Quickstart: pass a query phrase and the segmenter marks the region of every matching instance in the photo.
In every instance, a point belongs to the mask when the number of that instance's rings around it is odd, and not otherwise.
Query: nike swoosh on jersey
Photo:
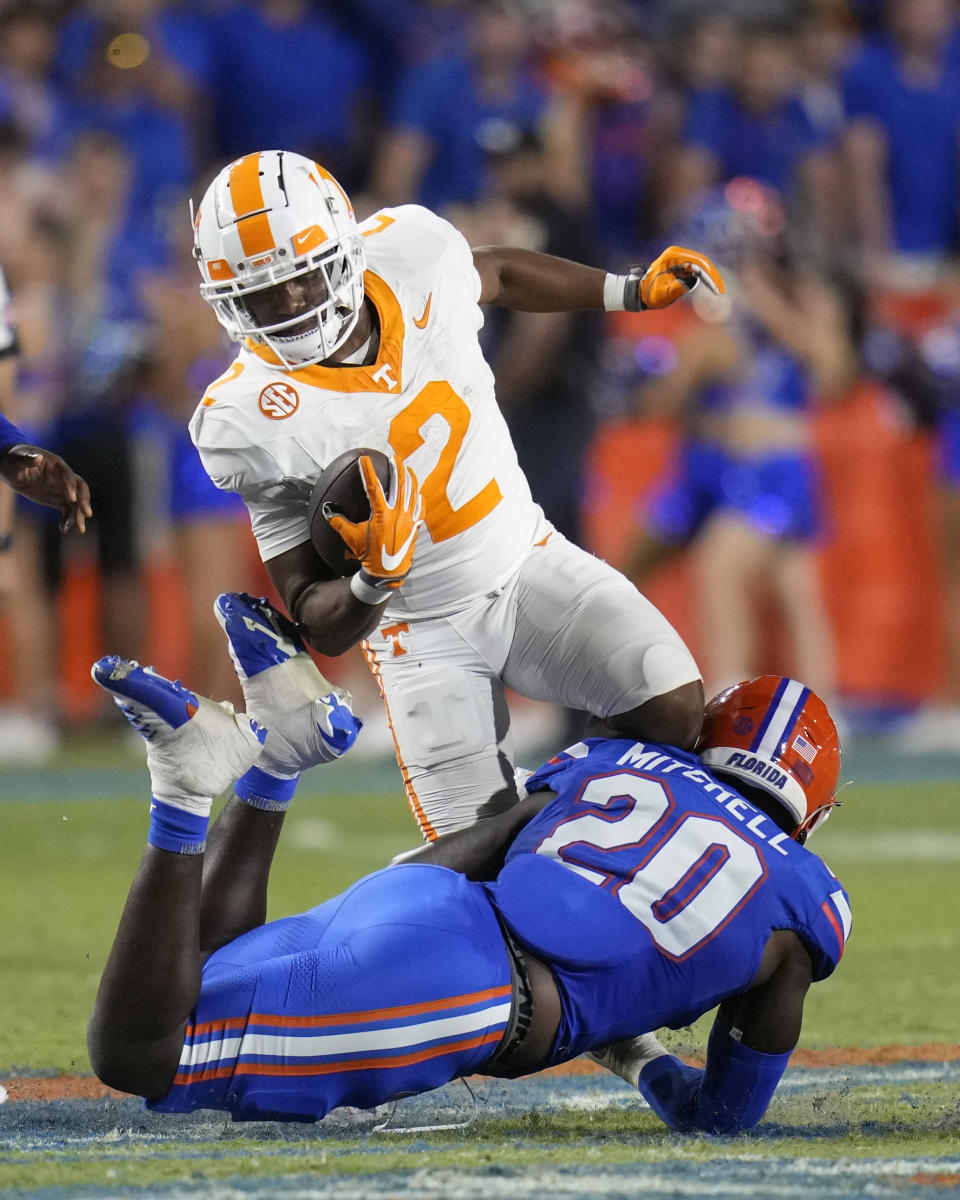
[[[419,528],[419,522],[414,527],[399,549],[395,554],[388,553],[385,548],[381,548],[381,561],[385,570],[389,573],[400,565],[417,535]]]
[[[424,310],[420,318],[415,318],[414,323],[417,328],[424,329],[428,321],[431,309],[432,299],[432,291],[428,296]]]

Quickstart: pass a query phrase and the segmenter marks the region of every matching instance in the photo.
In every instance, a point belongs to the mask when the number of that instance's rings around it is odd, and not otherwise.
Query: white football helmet
[[[266,151],[246,155],[224,168],[208,188],[194,217],[194,254],[202,275],[200,291],[233,341],[253,340],[271,349],[282,367],[291,369],[323,361],[345,342],[357,323],[363,300],[364,247],[349,198],[334,178],[320,165],[294,152]]]

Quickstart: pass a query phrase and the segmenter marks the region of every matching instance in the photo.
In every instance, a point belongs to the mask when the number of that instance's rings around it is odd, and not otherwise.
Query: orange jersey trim
[[[377,358],[373,364],[362,366],[329,366],[321,363],[283,372],[290,378],[311,386],[334,392],[381,392],[385,390],[382,384],[372,377],[386,364],[392,369],[397,381],[395,393],[402,391],[402,363],[404,332],[404,321],[399,302],[387,283],[369,270],[364,272],[364,291],[377,310],[380,322],[380,339]],[[271,366],[282,367],[280,360],[269,348],[247,339],[246,348]]]
[[[281,1077],[296,1077],[315,1076],[366,1070],[387,1069],[414,1064],[445,1055],[501,1042],[503,1030],[495,1030],[482,1035],[439,1045],[396,1057],[391,1056],[367,1059],[342,1059],[324,1063],[279,1064],[252,1062],[222,1066],[195,1073],[178,1072],[171,1086],[184,1085],[237,1075],[251,1075]]]
[[[384,213],[377,213],[374,219],[378,222],[376,226],[370,229],[361,231],[363,237],[369,237],[381,232],[395,223],[396,218],[390,216]]]
[[[207,407],[212,406],[217,398],[209,394],[214,389],[237,378],[243,372],[245,364],[239,361],[235,361],[227,371],[207,388],[207,393],[202,402],[202,406]]]
[[[258,1025],[269,1025],[289,1028],[328,1027],[343,1024],[356,1024],[430,1013],[449,1008],[461,1007],[509,996],[512,990],[510,985],[497,987],[423,1003],[406,1005],[348,1013],[293,1017],[264,1013],[253,1013],[246,1017],[233,1018],[222,1021],[207,1022],[188,1027],[186,1036],[191,1037],[217,1031],[229,1032],[245,1026]]]
[[[244,1028],[247,1021],[246,1016],[218,1021],[205,1022],[195,1025],[188,1025],[186,1030],[185,1039],[217,1031],[221,1031],[225,1033]]]
[[[841,925],[833,911],[829,901],[823,901],[821,908],[835,932],[838,941],[840,952],[838,958],[842,958],[843,953],[845,949],[845,942]]]
[[[356,1012],[309,1017],[288,1017],[257,1013],[252,1013],[246,1020],[248,1025],[271,1025],[290,1028],[321,1027],[377,1021],[430,1013],[445,1009],[471,1005],[509,996],[512,990],[510,985],[503,986],[418,1004],[414,1004]]]

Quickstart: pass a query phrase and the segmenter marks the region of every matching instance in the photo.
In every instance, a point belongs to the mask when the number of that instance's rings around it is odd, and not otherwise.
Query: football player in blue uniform
[[[369,1107],[473,1073],[516,1077],[591,1051],[627,1078],[671,1128],[732,1135],[761,1120],[799,1037],[805,992],[837,967],[850,929],[850,908],[843,886],[803,843],[834,806],[840,754],[835,726],[821,701],[797,681],[769,675],[732,687],[709,703],[698,755],[607,734],[602,724],[529,777],[526,797],[508,812],[420,847],[305,913],[264,924],[269,866],[300,769],[347,751],[359,729],[346,697],[323,680],[290,624],[264,602],[231,593],[216,601],[250,714],[238,715],[127,659],[101,658],[92,672],[146,739],[153,796],[149,837],[100,986],[89,1030],[90,1061],[104,1083],[144,1096],[156,1112],[223,1109],[238,1119],[316,1120],[338,1105]],[[652,1031],[685,1025],[716,1007],[704,1070],[687,1066],[661,1046]],[[207,834],[212,797],[236,780],[234,793]]]

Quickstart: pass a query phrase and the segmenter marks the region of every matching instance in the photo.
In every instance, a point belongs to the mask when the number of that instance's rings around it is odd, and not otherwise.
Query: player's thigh
[[[603,717],[626,711],[701,678],[695,661],[678,633],[658,609],[617,570],[556,534],[530,554],[521,573],[514,640],[502,675],[505,683],[527,697],[559,703]]]
[[[169,1095],[153,1106],[169,1112],[199,1107],[226,1108],[243,1118],[304,1115],[318,1117],[338,1105],[373,1107],[399,1092],[418,1093],[479,1069],[500,1042],[512,1013],[513,989],[509,959],[496,916],[483,890],[457,873],[418,863],[378,871],[314,910],[263,927],[215,953],[205,967],[200,999],[188,1027],[178,1077]]]
[[[429,839],[503,811],[516,801],[508,713],[504,689],[496,671],[483,654],[467,642],[449,621],[439,619],[388,624],[375,631],[364,645],[365,656],[382,692],[409,803],[423,835]]]

